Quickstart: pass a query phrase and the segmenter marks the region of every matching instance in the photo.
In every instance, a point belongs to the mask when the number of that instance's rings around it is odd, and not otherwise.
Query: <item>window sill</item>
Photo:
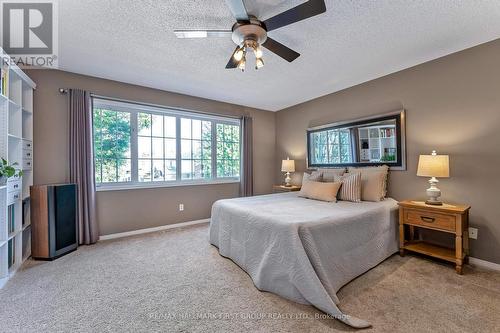
[[[108,184],[95,187],[97,192],[116,191],[124,190],[145,189],[165,188],[176,187],[186,187],[204,185],[228,184],[235,183],[240,183],[240,179],[230,178],[232,179],[222,179],[206,181],[192,181],[172,182],[150,183],[140,183],[128,184],[124,183],[120,184]]]

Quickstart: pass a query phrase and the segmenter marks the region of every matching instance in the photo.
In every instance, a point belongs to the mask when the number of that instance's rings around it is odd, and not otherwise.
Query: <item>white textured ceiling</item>
[[[60,41],[59,48],[61,69],[84,74],[268,110],[275,111],[452,53],[495,39],[500,38],[500,0],[331,0],[326,2],[328,12],[269,33],[271,37],[302,54],[294,63],[289,63],[269,52],[263,54],[266,66],[257,72],[251,69],[243,73],[237,70],[226,70],[225,66],[234,48],[232,40],[221,38],[185,40],[176,39],[172,31],[176,29],[191,28],[230,29],[234,21],[223,0],[59,0]],[[263,20],[303,2],[298,0],[245,0],[248,11]]]

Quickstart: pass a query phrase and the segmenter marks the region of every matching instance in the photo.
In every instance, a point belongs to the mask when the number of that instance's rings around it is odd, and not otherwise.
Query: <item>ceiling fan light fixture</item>
[[[244,48],[242,47],[236,51],[234,55],[234,59],[239,62],[240,61],[244,58],[245,54]]]
[[[238,67],[243,73],[245,69],[246,61],[245,56],[243,56],[241,60],[240,60],[238,64]]]
[[[264,66],[264,62],[262,58],[257,58],[256,60],[256,64],[255,69],[257,70],[263,67]]]
[[[300,56],[300,54],[286,46],[273,39],[268,37],[268,32],[302,21],[323,13],[327,10],[324,0],[308,0],[292,8],[286,10],[263,21],[257,17],[248,13],[245,7],[244,0],[226,0],[228,6],[236,21],[230,29],[179,30],[174,30],[175,35],[179,38],[193,38],[222,37],[231,36],[232,41],[237,45],[230,58],[225,69],[232,69],[239,68],[244,70],[246,61],[246,51],[253,51],[256,59],[256,68],[260,68],[264,65],[262,47],[275,54],[287,61],[292,62]]]
[[[263,54],[263,52],[261,47],[260,45],[258,46],[254,49],[254,54],[257,59],[262,58]]]

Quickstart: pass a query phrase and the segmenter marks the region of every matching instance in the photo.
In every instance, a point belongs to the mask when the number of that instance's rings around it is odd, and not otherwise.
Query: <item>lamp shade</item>
[[[420,155],[418,167],[417,176],[432,177],[449,177],[449,155],[437,155],[435,151],[430,155]]]
[[[295,172],[295,161],[293,160],[288,159],[286,160],[282,160],[282,172]]]

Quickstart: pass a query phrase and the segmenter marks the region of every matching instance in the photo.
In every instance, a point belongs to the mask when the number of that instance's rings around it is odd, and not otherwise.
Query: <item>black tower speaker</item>
[[[38,259],[52,260],[76,249],[78,245],[77,202],[77,189],[76,184],[64,184],[60,185],[48,185],[32,186],[31,191],[32,233],[32,254],[33,258]]]

